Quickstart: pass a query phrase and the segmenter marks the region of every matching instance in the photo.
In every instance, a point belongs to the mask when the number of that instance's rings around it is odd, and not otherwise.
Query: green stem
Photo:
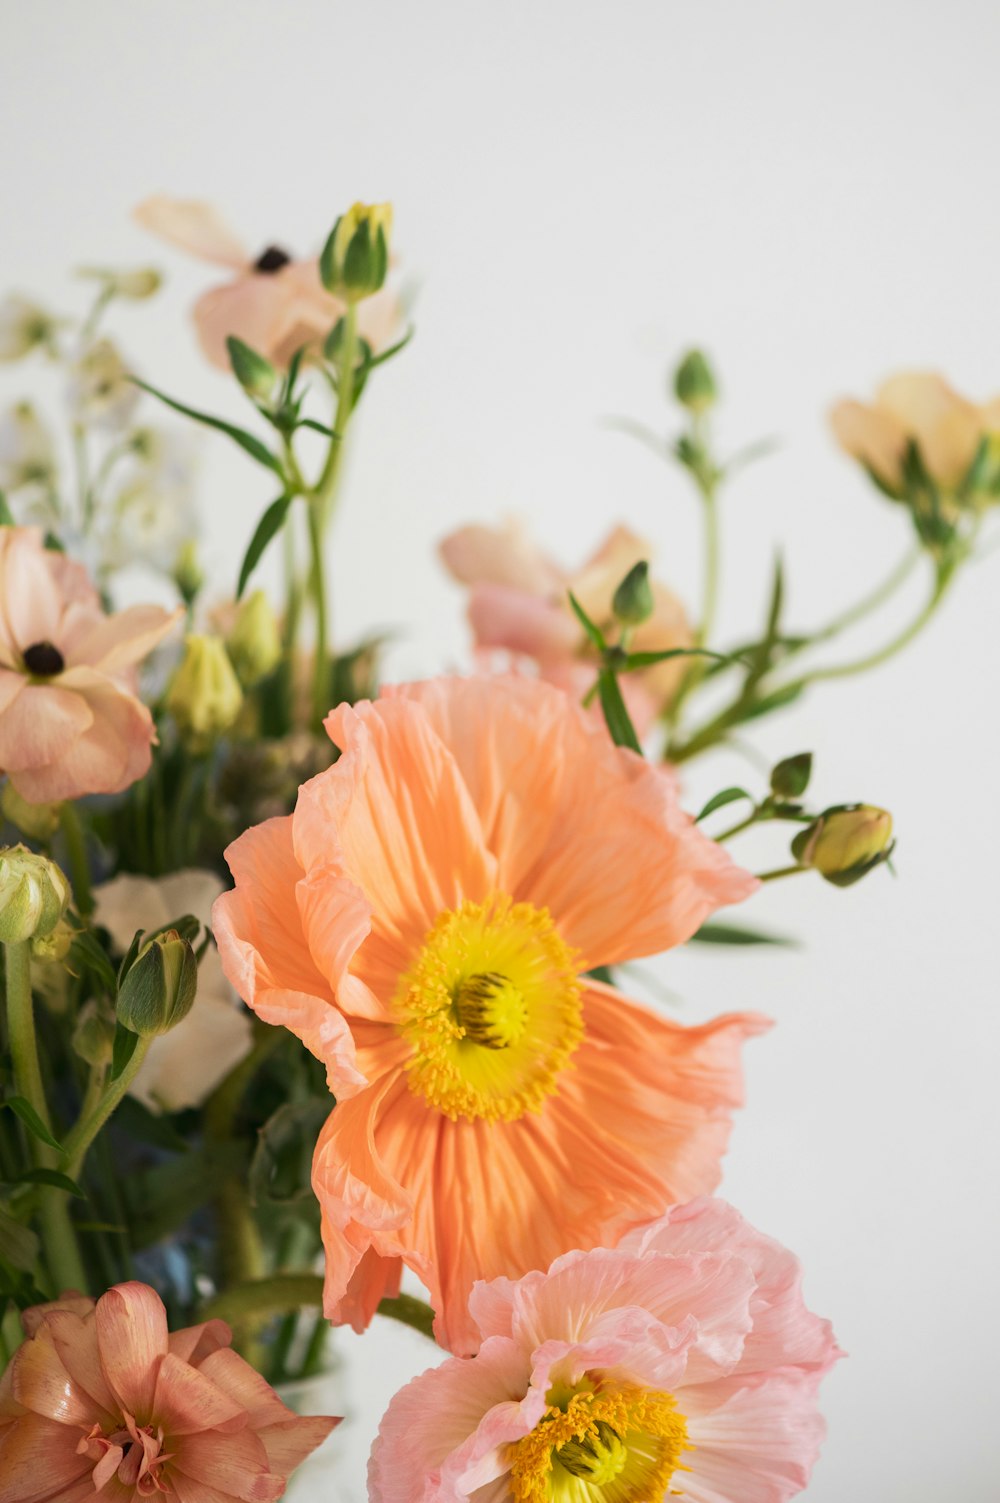
[[[119,1105],[139,1071],[152,1042],[152,1038],[140,1037],[128,1062],[118,1077],[108,1083],[90,1112],[82,1116],[67,1135],[64,1144],[64,1172],[74,1179],[78,1176],[88,1151],[94,1140]]]
[[[838,635],[886,602],[909,577],[925,551],[918,545],[900,561],[885,579],[870,592],[819,630],[811,634],[801,647],[789,649],[788,656]]]
[[[328,627],[325,570],[323,554],[323,532],[320,512],[321,502],[315,499],[308,504],[308,524],[311,554],[311,583],[316,619],[316,637],[314,653],[312,707],[313,728],[318,731],[330,707],[328,702],[330,677],[328,651]]]
[[[85,920],[92,914],[94,906],[91,887],[90,871],[86,848],[86,840],[78,809],[73,802],[67,801],[62,805],[60,813],[60,824],[66,847],[67,858],[77,911]]]
[[[32,999],[30,941],[22,941],[5,945],[6,979],[5,985],[9,1043],[17,1089],[29,1102],[48,1131],[52,1133],[52,1124],[40,1069]],[[47,1266],[58,1291],[74,1287],[85,1291],[87,1282],[65,1193],[53,1187],[44,1187],[40,1196],[41,1231]],[[53,1168],[57,1161],[57,1152],[30,1133],[31,1154],[37,1167]]]
[[[209,1300],[201,1309],[200,1319],[220,1318],[232,1323],[251,1317],[260,1318],[303,1307],[322,1307],[324,1282],[322,1275],[301,1274],[279,1274],[230,1287]],[[432,1334],[433,1313],[427,1303],[408,1295],[380,1301],[378,1313],[408,1325],[433,1339]]]
[[[757,874],[757,879],[762,883],[770,882],[811,870],[809,866],[796,864],[770,870],[766,872]]]
[[[722,843],[731,839],[757,823],[760,811],[755,808],[748,816],[720,834],[714,837],[716,843]]]
[[[718,601],[720,554],[717,494],[715,485],[707,481],[701,486],[705,529],[704,538],[705,549],[701,621],[696,636],[697,646],[706,646],[710,640],[714,627]],[[692,672],[700,673],[704,671],[704,665],[696,665]]]
[[[337,403],[333,429],[334,434],[324,467],[312,492],[321,501],[321,530],[324,534],[331,519],[342,464],[345,437],[354,402],[355,366],[357,351],[357,305],[350,303],[344,316],[344,333],[338,363]]]

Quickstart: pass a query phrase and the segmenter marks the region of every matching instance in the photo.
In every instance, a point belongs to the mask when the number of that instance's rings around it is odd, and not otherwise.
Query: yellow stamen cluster
[[[410,1088],[447,1117],[511,1121],[540,1109],[582,1038],[582,1003],[576,955],[559,936],[547,911],[497,894],[482,903],[467,902],[440,915],[398,990],[394,1006],[399,1028],[413,1048],[407,1067]]]
[[[562,1405],[552,1404],[531,1434],[509,1446],[510,1492],[513,1503],[661,1503],[677,1470],[687,1470],[678,1460],[688,1445],[686,1423],[671,1394],[612,1384],[577,1392]]]

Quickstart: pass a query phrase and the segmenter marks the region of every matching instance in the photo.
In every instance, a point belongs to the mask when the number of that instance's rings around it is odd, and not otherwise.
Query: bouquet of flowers
[[[651,574],[651,545],[619,520],[587,561],[550,560],[518,525],[467,525],[439,544],[444,568],[467,589],[475,672],[380,684],[381,640],[333,644],[327,597],[330,540],[353,415],[412,337],[386,205],[355,205],[337,219],[318,258],[297,260],[275,245],[252,257],[209,205],[153,198],[136,211],[141,224],[225,270],[193,310],[203,355],[233,376],[247,403],[246,426],[199,410],[138,376],[106,326],[117,310],[158,293],[157,271],[87,268],[94,298],[83,318],[66,318],[19,293],[0,302],[0,359],[59,372],[64,433],[22,397],[0,415],[0,929],[4,1004],[0,1030],[0,1503],[175,1497],[181,1503],[277,1499],[338,1418],[297,1413],[290,1384],[335,1362],[337,1326],[402,1321],[426,1338],[429,1369],[392,1399],[370,1456],[371,1503],[778,1503],[805,1488],[823,1431],[816,1391],[840,1354],[829,1325],[804,1305],[797,1260],[714,1195],[741,1081],[742,1044],[769,1026],[753,1011],[686,1027],[626,993],[628,963],[676,947],[777,943],[752,922],[715,915],[794,875],[845,888],[892,862],[892,817],[848,790],[833,808],[810,804],[811,752],[796,751],[688,810],[684,766],[833,679],[878,668],[924,629],[974,554],[1000,491],[1000,405],[966,401],[934,374],[894,376],[870,404],[844,400],[832,412],[834,435],[914,535],[883,581],[812,628],[786,620],[783,566],[761,585],[761,616],[731,643],[716,635],[723,493],[760,450],[721,455],[715,437],[716,377],[700,351],[677,364],[663,432],[628,427],[689,479],[705,525],[702,579],[694,607]],[[206,581],[199,558],[190,425],[238,447],[269,487],[226,581]],[[879,609],[920,572],[926,581],[917,614],[897,635],[878,635]],[[753,874],[729,851],[743,831],[773,825],[774,864]],[[254,577],[268,549],[283,555],[283,597],[271,600]],[[822,650],[851,629],[872,630],[874,646],[830,661]],[[140,565],[146,603],[122,605]]]

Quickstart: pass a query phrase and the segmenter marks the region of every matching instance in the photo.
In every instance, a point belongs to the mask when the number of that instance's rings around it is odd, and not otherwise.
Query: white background
[[[622,412],[665,426],[664,370],[688,342],[704,342],[723,371],[725,443],[779,433],[781,452],[746,475],[728,498],[723,628],[730,638],[760,619],[768,560],[779,539],[790,565],[793,622],[820,621],[874,582],[908,543],[904,519],[834,452],[823,415],[835,395],[867,392],[892,368],[938,366],[976,398],[1000,391],[996,312],[1000,237],[996,101],[1000,11],[989,0],[645,3],[365,3],[4,0],[0,90],[3,284],[81,300],[65,273],[75,262],[154,260],[172,275],[159,305],[124,311],[116,326],[144,372],[163,386],[238,417],[239,398],[198,360],[184,312],[212,272],[154,244],[128,222],[129,207],[153,190],[215,199],[252,244],[312,248],[353,198],[393,198],[404,266],[421,284],[416,342],[366,395],[336,539],[334,616],[341,641],[377,625],[405,626],[392,671],[416,675],[468,660],[460,592],[442,582],[431,543],[461,521],[520,511],[571,564],[619,517],[656,540],[659,571],[696,605],[698,518],[682,478],[598,420]],[[862,798],[890,806],[897,819],[899,880],[882,873],[847,893],[801,878],[764,892],[751,917],[802,937],[799,951],[675,954],[660,969],[683,1019],[746,1006],[769,1012],[781,1026],[748,1050],[749,1107],[737,1122],[723,1190],[753,1220],[803,1255],[809,1303],[832,1318],[849,1356],[823,1391],[831,1433],[808,1493],[811,1502],[995,1498],[999,1456],[996,1405],[997,700],[998,556],[970,569],[931,632],[882,674],[828,687],[758,732],[767,755],[816,749],[818,802]],[[268,492],[265,478],[220,442],[203,445],[208,552],[225,580]],[[355,1445],[395,1383],[425,1357],[414,1337],[393,1371],[393,1331],[351,1346]],[[690,774],[690,802],[753,770],[722,757]],[[785,850],[777,831],[741,846],[750,865],[779,865]],[[919,603],[914,596],[878,628],[879,641]]]

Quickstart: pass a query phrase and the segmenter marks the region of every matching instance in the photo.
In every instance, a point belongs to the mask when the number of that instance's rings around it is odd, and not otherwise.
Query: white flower
[[[76,421],[119,431],[126,425],[140,396],[139,390],[128,378],[128,369],[117,347],[109,339],[101,339],[89,346],[71,366],[68,393],[69,404]]]
[[[139,561],[172,576],[183,546],[198,530],[198,517],[195,503],[191,444],[174,434],[143,430],[134,454],[120,464],[105,515],[101,551],[103,567],[111,571]]]
[[[56,461],[54,446],[50,435],[35,409],[29,402],[22,401],[0,413],[0,489],[11,492],[30,487],[46,490],[52,486],[55,477]]]
[[[199,1105],[246,1054],[252,1045],[251,1020],[223,975],[217,951],[211,944],[200,962],[196,999],[186,1018],[171,1031],[154,1039],[144,1062],[129,1090],[152,1111],[174,1111]],[[213,902],[225,890],[213,872],[187,869],[159,879],[123,874],[95,889],[95,921],[107,929],[117,950],[125,954],[137,929],[155,930],[189,913],[208,926]]]
[[[0,361],[8,362],[20,359],[38,345],[47,343],[51,339],[53,331],[53,321],[43,308],[19,293],[8,293],[0,302]]]

